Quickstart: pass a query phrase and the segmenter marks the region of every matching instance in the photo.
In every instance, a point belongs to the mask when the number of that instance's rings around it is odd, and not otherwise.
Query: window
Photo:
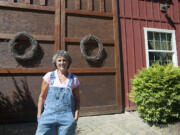
[[[146,54],[146,61],[147,67],[151,66],[154,63],[159,62],[160,65],[168,64],[168,63],[172,62],[174,66],[178,66],[177,57],[176,45],[175,36],[175,31],[173,30],[158,29],[152,28],[144,28],[145,36]]]

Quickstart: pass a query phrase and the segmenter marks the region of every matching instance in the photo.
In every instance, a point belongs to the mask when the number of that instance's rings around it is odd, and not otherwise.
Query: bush
[[[156,64],[147,69],[145,68],[136,75],[135,74],[135,78],[131,80],[132,84],[132,91],[129,96],[130,96],[131,101],[132,101],[136,104],[136,108],[141,117],[146,121],[151,123],[154,124],[166,124],[174,121],[175,120],[180,120],[180,68],[176,67],[173,67],[172,63],[165,66],[162,66],[158,64]]]

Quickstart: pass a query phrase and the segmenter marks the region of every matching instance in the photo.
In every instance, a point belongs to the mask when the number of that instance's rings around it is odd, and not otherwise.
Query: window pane
[[[155,41],[155,49],[157,50],[161,50],[161,46],[160,41]]]
[[[148,32],[148,40],[153,40],[153,32]]]
[[[171,34],[167,34],[167,41],[171,41],[172,35]]]
[[[155,36],[155,40],[160,40],[160,33],[155,32],[154,34]]]
[[[161,41],[166,41],[166,34],[165,33],[161,33]]]
[[[154,63],[159,62],[160,65],[168,64],[168,63],[172,62],[172,53],[168,53],[156,52],[149,52],[149,62],[150,66]]]
[[[172,46],[171,42],[167,42],[167,50],[172,50]]]
[[[155,49],[155,45],[153,41],[148,41],[148,49],[154,50]]]
[[[167,42],[166,41],[162,41],[161,44],[161,50],[168,50],[167,46]]]

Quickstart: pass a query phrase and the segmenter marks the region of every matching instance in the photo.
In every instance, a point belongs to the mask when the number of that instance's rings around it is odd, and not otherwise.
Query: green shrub
[[[136,75],[135,74],[135,78],[131,80],[132,84],[132,90],[129,96],[130,96],[131,101],[132,101],[136,104],[136,108],[141,117],[146,121],[151,123],[154,124],[166,124],[174,121],[175,120],[180,120],[180,68],[176,67],[173,67],[172,63],[165,66],[162,66],[158,64],[154,64],[153,66],[148,68],[148,69],[145,68]]]

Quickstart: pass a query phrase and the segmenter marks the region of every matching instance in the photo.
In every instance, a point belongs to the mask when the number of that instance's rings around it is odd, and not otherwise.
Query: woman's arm
[[[38,103],[38,107],[37,118],[39,118],[41,114],[42,110],[43,100],[46,98],[47,90],[49,86],[49,84],[43,80],[42,83],[41,88],[41,92],[39,96]]]
[[[73,89],[73,93],[75,102],[75,116],[74,117],[75,121],[77,121],[79,116],[80,105],[80,101],[79,90],[79,85],[77,88]]]

